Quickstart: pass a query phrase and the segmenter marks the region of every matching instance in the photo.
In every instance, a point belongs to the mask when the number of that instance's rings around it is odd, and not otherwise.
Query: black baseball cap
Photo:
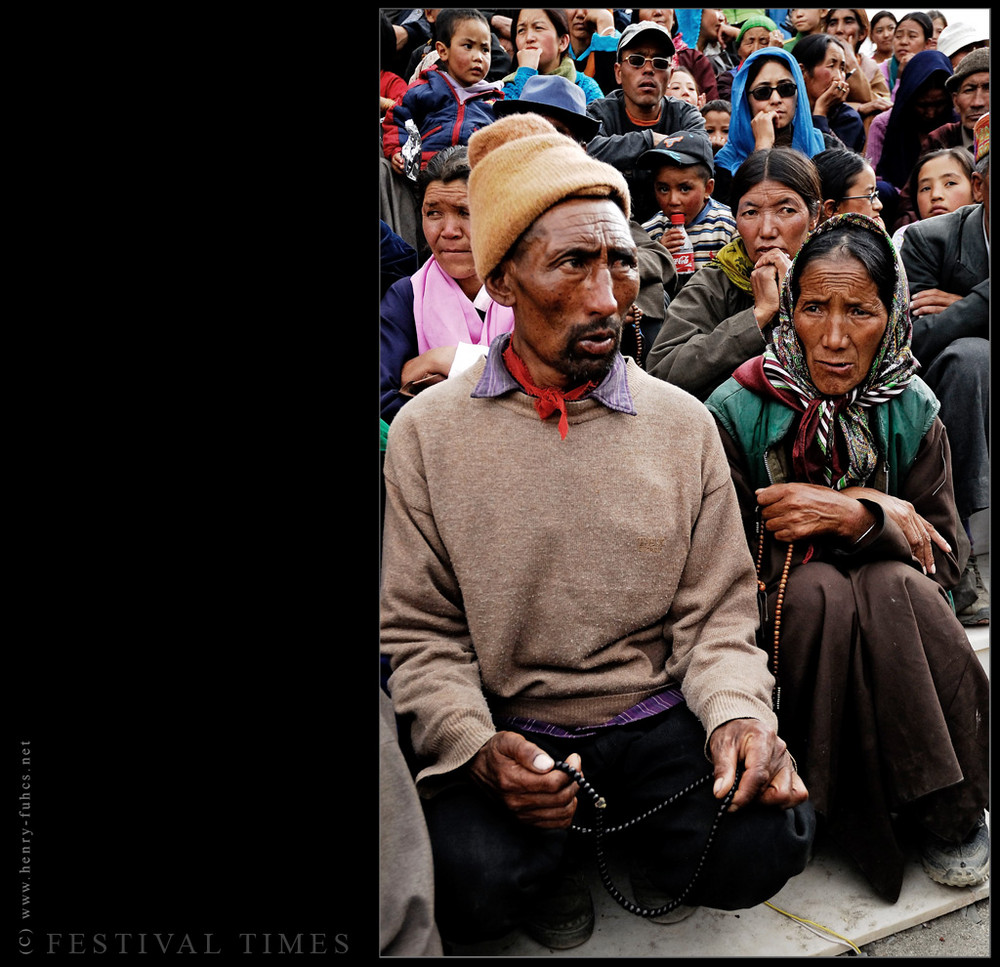
[[[683,131],[669,136],[655,147],[647,150],[638,159],[638,166],[649,169],[657,168],[665,163],[686,166],[697,164],[705,164],[714,175],[714,157],[710,141],[706,135],[690,131]]]

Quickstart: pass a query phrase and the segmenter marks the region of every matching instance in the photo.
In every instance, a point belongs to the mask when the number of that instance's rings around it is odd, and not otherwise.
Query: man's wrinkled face
[[[955,108],[964,127],[971,130],[979,119],[990,110],[990,75],[988,70],[971,74],[963,80],[958,88],[952,95]]]
[[[618,353],[624,317],[639,291],[637,251],[628,223],[619,205],[606,198],[573,198],[558,204],[540,216],[486,283],[492,298],[514,309],[515,322],[511,343],[538,385],[567,389],[592,379],[599,380],[609,371]]]

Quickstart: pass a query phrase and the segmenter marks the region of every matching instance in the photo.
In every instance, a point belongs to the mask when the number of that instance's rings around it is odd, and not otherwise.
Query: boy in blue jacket
[[[458,144],[465,144],[475,131],[493,122],[492,104],[503,97],[500,83],[487,80],[491,62],[491,40],[489,23],[478,9],[444,8],[438,15],[435,27],[438,62],[425,70],[410,86],[401,104],[390,109],[383,118],[382,149],[397,174],[404,175],[405,163],[402,150],[408,139],[406,121],[413,120],[421,139],[420,168],[425,167],[428,160],[441,149]]]

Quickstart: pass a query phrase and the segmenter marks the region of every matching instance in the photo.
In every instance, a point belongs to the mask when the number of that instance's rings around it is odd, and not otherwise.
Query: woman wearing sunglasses
[[[837,137],[820,131],[813,122],[805,81],[800,68],[794,56],[781,48],[765,47],[751,54],[741,66],[734,78],[729,139],[715,158],[717,177],[716,195],[720,191],[719,180],[728,181],[725,175],[734,173],[752,152],[773,147],[791,147],[811,158],[827,147],[843,146]]]

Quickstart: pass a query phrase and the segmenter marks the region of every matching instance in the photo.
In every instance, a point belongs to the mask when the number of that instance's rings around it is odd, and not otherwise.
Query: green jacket
[[[755,488],[788,481],[790,476],[785,447],[779,446],[797,421],[798,413],[777,400],[762,398],[731,377],[711,394],[706,404],[721,425],[740,446],[747,458],[752,483]],[[921,442],[937,415],[941,403],[921,377],[915,376],[903,393],[872,409],[874,431],[879,459],[874,478],[867,485],[895,496],[913,463]]]

